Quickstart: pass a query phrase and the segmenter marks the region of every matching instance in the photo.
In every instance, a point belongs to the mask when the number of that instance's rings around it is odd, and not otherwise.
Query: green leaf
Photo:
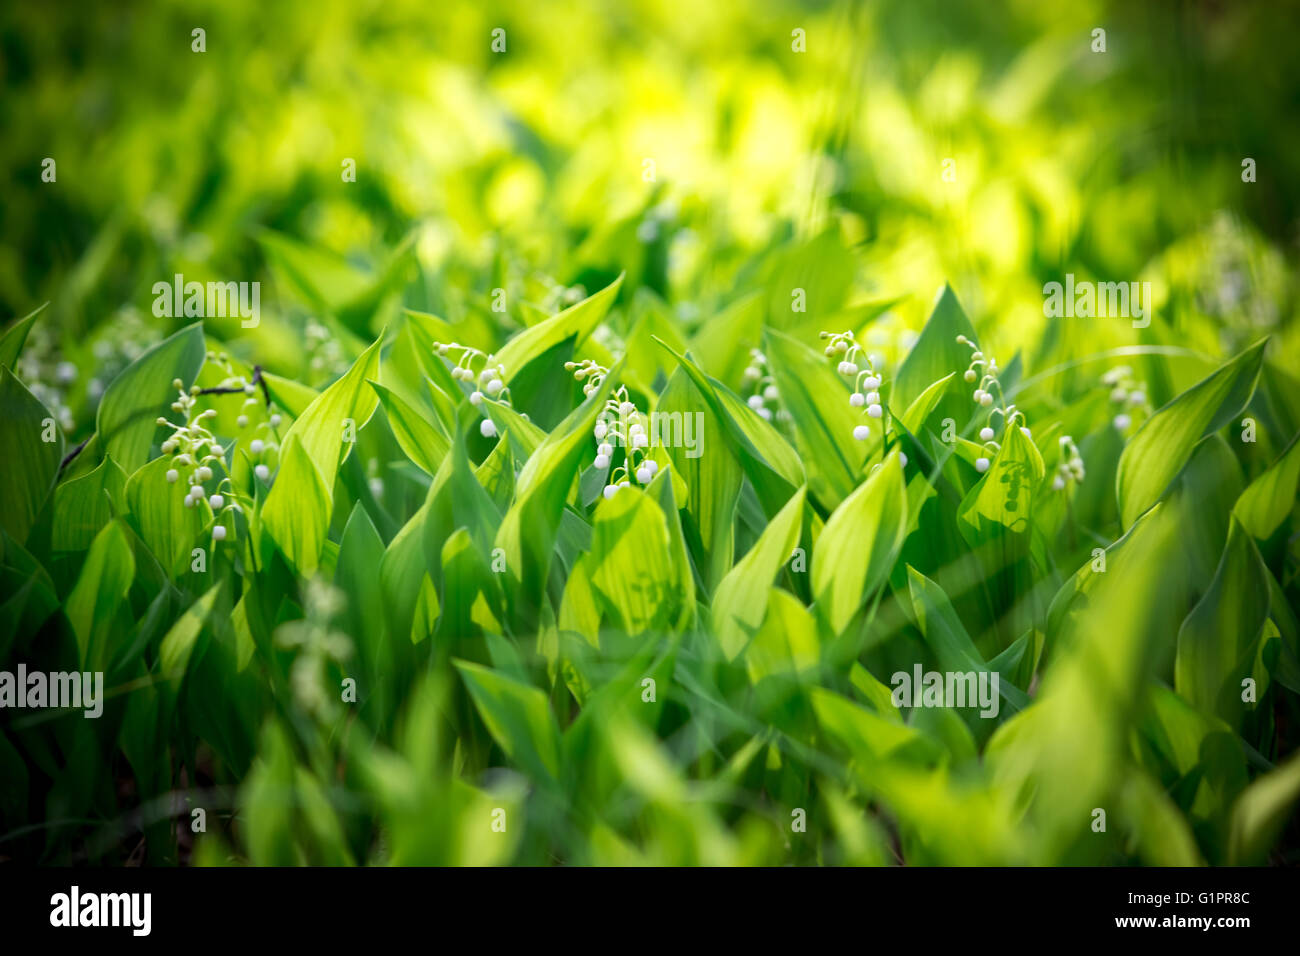
[[[173,579],[190,571],[193,550],[200,534],[211,520],[212,512],[206,499],[191,507],[185,507],[187,487],[182,483],[171,484],[166,479],[166,472],[172,468],[171,459],[160,457],[140,468],[127,480],[125,493],[133,524],[166,573]]]
[[[560,773],[560,736],[545,693],[537,688],[502,675],[480,665],[464,661],[454,661],[455,665],[469,691],[479,713],[493,738],[510,759],[537,778],[558,780]]]
[[[15,368],[28,334],[38,315],[48,306],[48,302],[43,304],[23,318],[17,321],[7,329],[0,337],[0,366],[11,369]]]
[[[221,587],[219,582],[213,586],[182,614],[164,637],[159,647],[159,661],[161,673],[170,684],[173,692],[178,690],[183,680],[198,637],[207,623]]]
[[[1147,419],[1126,446],[1121,456],[1117,473],[1117,492],[1123,528],[1128,528],[1134,520],[1159,500],[1190,458],[1197,444],[1236,417],[1248,404],[1260,372],[1267,340],[1263,340],[1225,364],[1209,376],[1169,402]]]
[[[697,555],[706,587],[712,590],[730,568],[733,558],[735,512],[744,475],[739,463],[728,447],[725,431],[713,413],[703,411],[705,401],[685,370],[679,367],[674,371],[660,397],[656,412],[660,419],[675,423],[680,419],[680,428],[672,429],[673,437],[683,439],[671,443],[667,450],[674,467],[691,490],[686,509],[688,517],[686,533]],[[697,442],[694,448],[687,448],[684,440],[689,433]]]
[[[843,633],[864,603],[887,578],[904,541],[908,524],[907,501],[902,470],[897,452],[892,454],[832,513],[815,544],[811,568],[812,587],[818,613],[834,635]]]
[[[616,627],[633,636],[649,631],[666,629],[676,616],[681,591],[670,548],[669,533],[662,510],[648,494],[637,489],[624,488],[611,499],[600,501],[595,511],[591,555],[594,566],[590,581]]]
[[[1270,595],[1268,572],[1248,532],[1233,519],[1221,560],[1208,590],[1184,621],[1178,635],[1175,668],[1175,688],[1178,694],[1196,706],[1225,720],[1234,729],[1239,729],[1247,711],[1241,699],[1243,678],[1250,677],[1263,624],[1268,615]]]
[[[93,541],[77,581],[67,599],[65,613],[76,636],[80,662],[83,670],[106,670],[116,650],[113,640],[116,635],[119,611],[130,611],[125,600],[135,575],[135,564],[130,545],[120,521],[115,520],[103,528]]]
[[[157,418],[166,416],[178,393],[172,382],[178,378],[188,387],[197,377],[204,361],[205,347],[202,323],[196,323],[182,329],[144,353],[113,380],[106,390],[97,410],[96,425],[99,438],[107,453],[128,474],[133,474],[148,461],[159,429]]]
[[[561,342],[571,337],[579,344],[588,337],[605,316],[616,298],[625,274],[621,274],[610,285],[552,317],[519,333],[496,352],[495,361],[505,367],[504,377],[507,384],[533,360]]]
[[[1033,497],[1045,473],[1044,462],[1036,447],[1016,426],[1005,431],[1001,448],[994,456],[989,470],[967,496],[959,510],[961,520],[978,535],[987,533],[986,522],[1002,526],[1015,533],[1029,532]]]
[[[579,464],[592,450],[592,430],[621,369],[617,363],[600,387],[557,426],[529,459],[518,478],[515,503],[504,516],[494,543],[505,552],[507,576],[512,583],[511,594],[516,594],[526,608],[539,605],[555,545],[561,515]]]
[[[0,369],[0,528],[21,544],[25,542],[32,525],[54,486],[63,452],[63,439],[47,409],[5,366]]]
[[[99,466],[81,477],[60,484],[55,492],[52,514],[52,548],[57,551],[80,551],[88,548],[97,533],[116,514],[126,510],[125,492],[127,477],[120,467],[109,457],[105,457]]]
[[[800,488],[773,519],[753,546],[722,580],[714,595],[711,608],[712,630],[727,659],[734,659],[745,647],[760,628],[768,605],[768,592],[777,573],[791,557],[793,549],[799,540],[803,520],[806,489]]]
[[[297,437],[290,434],[281,445],[279,469],[261,512],[262,525],[297,573],[304,577],[311,577],[318,567],[328,532],[332,507],[329,491],[319,472]]]
[[[1291,817],[1292,807],[1300,797],[1300,755],[1293,755],[1287,762],[1252,782],[1238,797],[1231,810],[1228,860],[1230,865],[1259,865],[1265,862],[1270,847]]]
[[[857,486],[865,453],[863,444],[853,438],[854,429],[866,421],[849,403],[849,387],[828,363],[824,355],[777,331],[768,328],[765,333],[765,351],[784,406],[790,413],[795,435],[795,444],[807,470],[809,491],[828,509],[836,508]],[[880,426],[877,422],[873,429],[878,435]]]
[[[450,446],[448,439],[418,411],[385,386],[373,381],[369,383],[376,393],[395,436],[404,453],[418,466],[431,476],[437,473],[438,467]]]
[[[1296,434],[1280,456],[1267,470],[1252,481],[1239,497],[1233,510],[1235,516],[1252,536],[1260,540],[1269,538],[1295,507],[1297,484],[1300,479],[1300,433]]]
[[[945,284],[917,341],[900,366],[893,383],[893,401],[898,408],[909,408],[935,383],[954,372],[966,368],[970,362],[971,350],[956,340],[960,334],[975,341],[975,331],[950,286]],[[909,431],[917,431],[909,425]]]
[[[324,483],[327,502],[332,502],[333,483],[339,466],[354,443],[344,443],[344,432],[347,422],[352,422],[352,431],[359,433],[378,405],[378,399],[370,383],[378,378],[382,335],[362,353],[347,372],[318,396],[295,420],[283,439],[285,444],[292,438],[296,438],[307,458],[312,462]]]
[[[956,672],[978,672],[990,670],[953,609],[948,597],[938,585],[909,566],[908,571],[908,582],[914,610],[927,644],[934,653],[942,670]],[[1030,703],[1028,696],[1007,680],[999,679],[999,696],[1012,706],[1013,712],[1024,710]]]

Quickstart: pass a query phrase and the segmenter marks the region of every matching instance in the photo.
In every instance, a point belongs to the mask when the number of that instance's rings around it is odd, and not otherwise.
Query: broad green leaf
[[[1233,510],[1235,516],[1252,536],[1261,540],[1269,538],[1295,507],[1297,484],[1300,479],[1300,433],[1296,434],[1277,460],[1242,492]]]
[[[823,354],[772,329],[767,329],[764,340],[768,363],[779,389],[781,403],[790,414],[797,447],[807,470],[809,491],[828,509],[836,508],[857,486],[865,453],[863,444],[853,438],[854,429],[870,421],[872,430],[879,437],[881,422],[869,419],[849,404],[849,387]]]
[[[464,661],[456,661],[455,665],[471,695],[480,715],[494,739],[514,762],[541,779],[558,779],[560,774],[560,736],[546,696],[540,689],[501,675],[483,666]]]
[[[668,451],[674,467],[684,478],[691,492],[687,507],[686,535],[698,557],[705,585],[712,590],[732,565],[735,511],[743,479],[743,470],[727,445],[725,432],[713,413],[705,410],[705,401],[683,368],[678,367],[673,373],[660,397],[656,413],[661,421],[669,421],[669,427],[660,430],[661,440],[666,434],[672,438]],[[694,447],[688,447],[687,437],[694,438]]]
[[[1263,340],[1227,363],[1196,385],[1174,398],[1146,420],[1124,449],[1117,472],[1117,492],[1123,528],[1128,528],[1136,518],[1157,502],[1190,458],[1196,445],[1234,419],[1249,402],[1259,375],[1267,340]]]
[[[48,306],[48,302],[43,304],[24,317],[13,324],[0,335],[0,366],[11,369],[15,368],[28,334],[37,317]]]
[[[571,336],[578,344],[588,337],[605,316],[618,294],[625,276],[621,275],[605,288],[548,319],[519,333],[496,352],[495,361],[505,367],[504,378],[508,384],[532,360]]]
[[[953,609],[946,594],[932,581],[908,566],[908,583],[914,610],[927,645],[934,653],[942,670],[956,672],[981,672],[990,670]],[[1023,710],[1030,704],[1028,696],[1008,680],[999,678],[999,695],[1015,712]]]
[[[610,499],[601,501],[595,511],[591,552],[594,569],[591,578],[593,587],[616,627],[633,636],[649,631],[666,629],[675,617],[681,593],[673,564],[668,529],[661,509],[648,493],[627,487]]]
[[[800,536],[804,512],[806,489],[800,488],[773,519],[753,546],[722,580],[714,595],[711,608],[712,629],[720,646],[729,659],[734,659],[760,629],[768,603],[767,595],[777,574],[790,558]]]
[[[207,624],[221,587],[221,582],[215,584],[184,612],[164,637],[159,647],[159,663],[162,675],[168,680],[174,693],[178,690],[183,680],[200,633]]]
[[[508,577],[513,584],[510,594],[513,600],[516,592],[527,608],[539,604],[554,549],[562,512],[580,461],[593,452],[593,428],[621,368],[616,364],[601,386],[555,428],[529,459],[518,478],[515,503],[504,516],[494,543],[504,551]]]
[[[978,534],[985,533],[985,522],[1000,525],[1015,533],[1028,532],[1031,521],[1033,498],[1045,474],[1044,462],[1035,445],[1017,427],[1006,430],[1001,448],[993,457],[990,469],[963,502],[959,510],[962,521]]]
[[[939,404],[956,372],[952,372],[929,385],[922,393],[913,400],[901,417],[901,422],[908,432],[914,435],[918,433],[930,415]]]
[[[311,577],[318,567],[328,532],[332,507],[329,490],[309,455],[295,435],[290,434],[283,443],[280,452],[280,466],[261,512],[263,527],[298,574],[304,577]]]
[[[205,359],[205,346],[202,323],[196,323],[182,329],[144,353],[113,380],[106,390],[97,409],[96,427],[100,442],[108,454],[128,475],[133,474],[149,460],[151,448],[159,437],[158,417],[170,417],[170,408],[178,393],[172,382],[178,378],[188,387],[197,377]]]
[[[4,366],[0,371],[0,528],[21,544],[25,542],[32,525],[54,486],[63,452],[63,439],[46,407]]]
[[[1265,862],[1270,847],[1292,816],[1293,806],[1300,797],[1300,755],[1292,755],[1288,761],[1252,782],[1239,796],[1231,809],[1228,861],[1230,865],[1259,865]]]
[[[811,568],[811,580],[818,613],[834,635],[842,634],[864,603],[887,578],[904,540],[908,524],[907,501],[901,465],[897,454],[893,453],[832,513],[815,545]]]
[[[297,440],[302,450],[313,464],[324,484],[327,501],[332,502],[333,484],[340,464],[355,442],[344,442],[345,429],[353,435],[359,432],[377,407],[378,399],[370,383],[378,378],[382,335],[362,353],[347,372],[318,396],[295,420],[284,437],[284,446],[292,438]]]
[[[1241,698],[1243,680],[1251,674],[1261,630],[1268,615],[1270,594],[1268,572],[1248,532],[1233,519],[1224,551],[1210,588],[1184,621],[1178,635],[1175,668],[1175,688],[1179,695],[1196,706],[1225,720],[1234,730],[1239,728],[1247,708]]]
[[[126,597],[135,575],[135,563],[127,537],[119,520],[114,520],[101,530],[92,544],[76,584],[66,600],[65,613],[76,636],[82,670],[106,670],[118,649],[113,645],[120,611],[129,612]],[[131,623],[128,615],[124,623]]]
[[[437,473],[438,467],[450,446],[448,439],[418,411],[385,386],[373,381],[369,383],[376,393],[395,436],[404,453],[418,466],[431,476]]]
[[[126,510],[126,475],[110,457],[105,457],[101,464],[88,474],[61,484],[55,489],[51,545],[55,551],[79,551],[88,548],[97,533],[116,514]]]
[[[192,549],[198,546],[209,547],[210,541],[199,541],[200,534],[212,519],[212,512],[206,498],[191,507],[185,507],[187,487],[183,482],[169,483],[165,474],[174,466],[170,458],[160,457],[140,468],[127,480],[125,493],[133,524],[166,573],[173,579],[191,573]]]
[[[959,334],[975,341],[975,331],[950,286],[945,285],[940,292],[933,309],[919,338],[900,366],[893,382],[893,399],[896,407],[909,408],[935,383],[954,372],[958,372],[969,366],[971,349],[957,341]],[[917,430],[909,425],[909,431]]]

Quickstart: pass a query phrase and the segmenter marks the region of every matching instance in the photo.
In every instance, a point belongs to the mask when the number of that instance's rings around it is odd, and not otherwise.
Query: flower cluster
[[[226,471],[224,460],[225,449],[204,423],[217,415],[216,409],[197,410],[200,387],[194,386],[187,391],[179,377],[172,382],[179,394],[171,409],[185,415],[185,424],[179,425],[164,417],[157,418],[157,425],[171,427],[173,433],[161,445],[162,453],[173,455],[173,467],[166,472],[166,480],[173,485],[179,481],[184,470],[187,491],[184,500],[185,507],[192,508],[205,498],[218,519],[213,528],[213,541],[223,541],[227,534],[227,527],[219,521],[225,511],[239,512],[241,508],[235,500],[228,474],[216,475]],[[217,483],[212,494],[208,495],[206,484],[216,478]],[[229,501],[223,489],[230,494]]]
[[[1103,385],[1110,389],[1110,402],[1117,407],[1112,421],[1115,428],[1121,432],[1125,432],[1132,426],[1134,413],[1140,414],[1144,420],[1153,411],[1147,396],[1146,383],[1136,379],[1130,366],[1118,366],[1111,369],[1103,375],[1101,381]]]
[[[1071,436],[1062,434],[1059,439],[1062,461],[1057,467],[1052,484],[1052,488],[1057,491],[1064,490],[1070,481],[1082,482],[1085,476],[1084,462]]]
[[[483,420],[480,424],[480,434],[491,439],[497,435],[495,424],[482,408],[485,395],[509,404],[509,388],[505,383],[505,366],[493,363],[494,357],[470,346],[453,343],[434,343],[435,353],[441,356],[453,355],[455,363],[451,370],[452,379],[469,383],[473,387],[468,400],[483,412]],[[474,367],[481,360],[482,368],[476,373]],[[454,356],[459,351],[459,357]]]
[[[849,400],[854,408],[865,408],[866,415],[873,419],[882,419],[884,411],[879,390],[883,382],[882,373],[876,369],[877,361],[875,356],[863,352],[851,331],[836,333],[821,331],[820,338],[830,340],[824,351],[827,356],[840,356],[836,371],[853,382],[853,390]],[[853,437],[858,440],[866,440],[870,435],[870,427],[865,422],[854,427]]]
[[[348,368],[349,362],[337,337],[324,325],[314,319],[308,319],[303,329],[310,370],[317,375],[327,379],[342,373]]]
[[[994,426],[995,417],[1000,419],[1002,430],[1017,426],[1025,437],[1032,439],[1032,434],[1023,412],[1014,405],[1006,402],[999,379],[999,369],[995,358],[991,355],[987,356],[964,335],[957,335],[957,343],[968,346],[972,351],[971,362],[963,374],[964,382],[978,384],[972,395],[974,403],[989,410],[986,421],[979,431],[979,438],[984,448],[985,454],[978,457],[975,463],[976,470],[981,473],[987,472],[991,466],[991,457],[1000,450],[1000,444],[996,439],[998,432]]]
[[[639,483],[647,484],[657,475],[658,463],[648,456],[649,439],[643,417],[629,397],[626,386],[620,385],[606,401],[605,406],[593,429],[598,451],[592,465],[597,469],[610,469],[603,495],[609,500],[622,488],[630,485],[630,477],[634,476]],[[565,368],[573,372],[575,380],[583,381],[583,393],[589,397],[596,392],[608,374],[608,369],[589,359],[578,362],[567,362]],[[619,448],[623,450],[622,461],[612,469]]]
[[[780,400],[779,390],[768,370],[766,356],[757,348],[751,350],[751,363],[744,371],[744,383],[753,389],[747,400],[750,407],[766,420],[772,421],[774,414],[768,403],[775,404]],[[782,419],[789,418],[788,413],[778,407],[776,415]]]

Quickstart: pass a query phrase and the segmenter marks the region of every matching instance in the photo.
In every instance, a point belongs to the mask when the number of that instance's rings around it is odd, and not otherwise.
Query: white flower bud
[[[265,447],[264,442],[260,439],[253,439],[250,443],[250,452],[255,455],[258,455],[262,453]]]
[[[878,391],[871,391],[866,394],[865,400],[869,404],[880,404],[880,396]]]
[[[1127,399],[1128,395],[1127,391],[1122,388],[1115,388],[1110,394],[1110,400],[1115,403],[1122,403]]]
[[[659,467],[658,463],[653,459],[645,459],[644,466],[648,468],[653,476],[658,473]]]
[[[900,451],[899,455],[900,461],[900,465],[904,467],[908,464],[908,459],[905,453]]]
[[[254,473],[258,479],[264,482],[269,481],[270,473],[269,467],[265,464],[257,464],[254,469]]]
[[[855,439],[861,441],[865,440],[869,437],[870,433],[868,426],[864,425],[859,425],[854,428],[853,435]]]
[[[225,539],[227,534],[227,530],[225,526],[221,525],[216,525],[213,529],[213,536],[216,541],[221,541]]]
[[[494,377],[487,383],[486,390],[489,395],[495,396],[501,392],[504,387],[504,383],[499,379]]]
[[[248,416],[242,414],[237,417],[236,422],[238,428],[242,429],[248,426]]]
[[[964,380],[969,383],[976,381],[976,373],[973,369],[969,369],[965,371],[963,376]]]
[[[643,448],[648,447],[649,443],[648,436],[641,432],[639,432],[632,435],[632,448]]]
[[[195,500],[191,496],[187,495],[184,499],[184,506],[187,508],[192,508],[195,504]]]
[[[1065,479],[1060,475],[1056,475],[1053,480],[1052,485],[1052,489],[1059,491],[1065,489]]]
[[[612,499],[618,490],[618,485],[608,485],[603,490],[603,497],[607,500]]]
[[[764,406],[757,410],[758,414],[765,420],[770,421],[772,420],[773,414],[770,408]]]
[[[1123,431],[1129,428],[1131,424],[1131,416],[1122,413],[1114,417],[1113,423],[1116,429]]]
[[[269,423],[272,428],[278,428],[281,422],[281,417],[278,413],[270,415]]]
[[[986,406],[986,407],[992,405],[993,397],[990,392],[986,391],[981,396],[980,401],[981,405]]]
[[[170,483],[175,483],[179,477],[179,472],[175,469],[169,469],[166,473],[166,480]]]
[[[200,481],[207,481],[211,479],[213,475],[212,469],[205,465],[199,468],[197,473]]]
[[[1138,405],[1142,404],[1146,401],[1146,397],[1144,391],[1136,390],[1128,394],[1128,402],[1132,405]]]
[[[854,407],[862,407],[865,403],[865,396],[861,393],[854,392],[850,397],[850,404]]]
[[[620,414],[625,417],[630,415],[635,411],[635,407],[633,403],[625,401],[620,404]]]
[[[980,440],[986,442],[993,439],[995,432],[991,427],[985,426],[980,430],[979,434]]]
[[[470,394],[469,399],[472,405],[481,405],[484,397],[482,392],[475,390]]]
[[[608,467],[610,463],[610,459],[609,456],[602,454],[598,454],[594,460],[594,467],[598,469],[604,469]]]
[[[975,462],[975,467],[978,472],[983,473],[988,471],[990,466],[990,462],[988,458],[984,457],[978,457]]]
[[[653,473],[646,467],[643,465],[635,471],[636,477],[639,483],[646,484],[653,478]]]
[[[598,421],[594,428],[594,437],[598,440],[603,440],[607,433],[607,427],[606,423],[602,421]]]
[[[883,413],[882,405],[878,404],[872,404],[867,407],[867,413],[870,417],[878,419],[882,417]]]
[[[224,503],[224,497],[219,494],[213,494],[209,499],[209,504],[213,510],[220,510]]]
[[[603,443],[598,446],[598,454],[608,457],[613,454],[613,446],[609,443]]]
[[[490,438],[496,436],[496,427],[491,419],[484,419],[480,424],[480,432],[482,436]]]
[[[749,407],[757,411],[758,410],[764,407],[764,398],[759,394],[754,394],[749,397],[748,402]]]
[[[1032,434],[1030,429],[1026,426],[1021,426],[1020,430],[1025,438],[1032,439]]]
[[[779,391],[775,385],[769,385],[764,390],[763,394],[765,399],[769,401],[776,401],[779,397]]]

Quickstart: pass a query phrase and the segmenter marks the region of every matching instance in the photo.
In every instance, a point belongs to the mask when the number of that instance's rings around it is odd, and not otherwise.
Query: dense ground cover
[[[1297,126],[1278,123],[1298,85],[1284,45],[1289,11],[986,5],[765,5],[550,5],[428,9],[319,3],[201,6],[192,12],[6,10],[0,22],[5,88],[0,306],[10,319],[0,332],[0,673],[0,856],[27,862],[176,863],[1166,864],[1296,862],[1300,653],[1296,487],[1300,472],[1295,259]],[[36,698],[29,674],[103,675],[93,704],[57,708],[53,678]]]

